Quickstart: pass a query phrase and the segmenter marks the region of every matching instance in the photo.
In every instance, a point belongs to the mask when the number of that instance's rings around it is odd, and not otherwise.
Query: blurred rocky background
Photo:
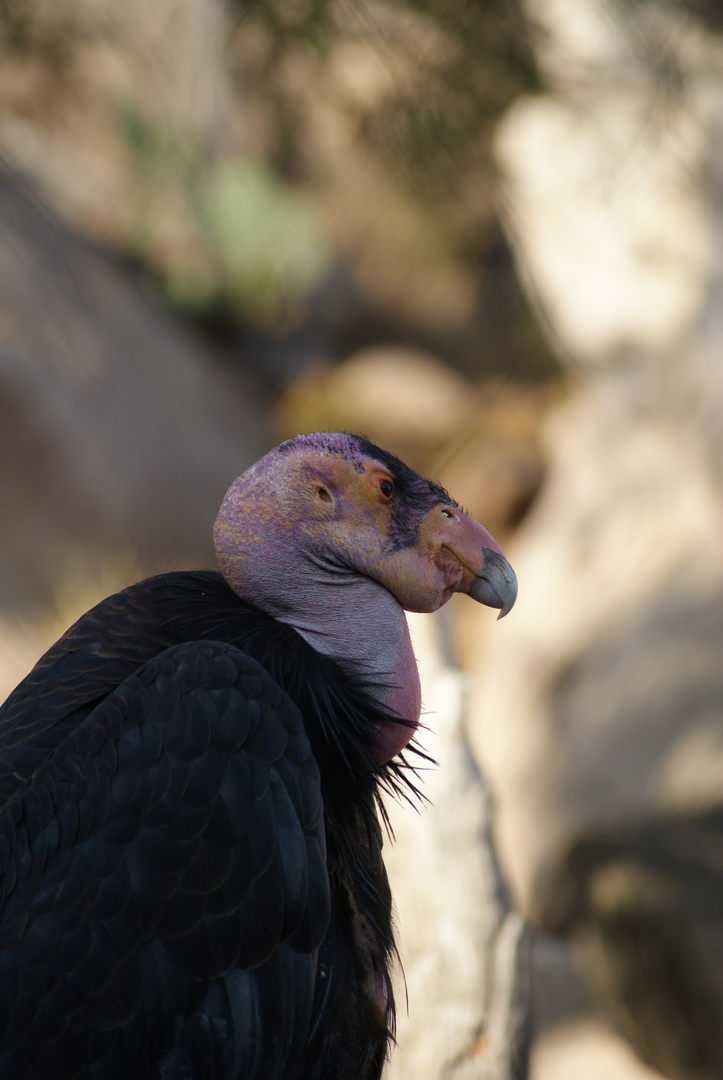
[[[155,570],[213,564],[209,529],[229,480],[275,443],[300,431],[332,427],[360,430],[444,483],[505,547],[521,578],[518,606],[502,624],[459,597],[435,619],[414,620],[429,729],[422,741],[441,766],[425,775],[430,807],[392,809],[397,845],[389,851],[406,979],[398,984],[399,1032],[388,1080],[523,1077],[529,942],[515,907],[536,926],[531,948],[532,1080],[723,1077],[723,496],[723,18],[718,0],[153,0],[5,0],[0,6],[0,697],[10,689],[60,631],[101,596]]]

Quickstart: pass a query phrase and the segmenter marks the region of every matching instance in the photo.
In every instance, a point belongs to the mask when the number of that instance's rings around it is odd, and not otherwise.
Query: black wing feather
[[[0,1077],[13,1078],[144,1075],[155,1059],[158,1076],[264,1077],[286,1077],[308,1029],[316,957],[330,914],[318,772],[297,710],[258,663],[228,643],[198,642],[171,647],[142,666],[82,719],[7,802],[0,818],[0,869],[3,887],[0,937]],[[58,733],[51,722],[40,727],[43,738]]]
[[[16,1075],[29,1052],[28,1079],[81,1077],[98,1080],[134,1075],[150,1080],[226,1080],[231,1076],[317,1080],[379,1080],[395,1019],[389,968],[394,953],[389,892],[381,856],[379,787],[414,792],[404,761],[378,767],[371,752],[377,724],[386,722],[362,681],[313,650],[295,631],[239,600],[216,572],[166,574],[134,585],[90,610],[53,646],[0,710],[0,901],[8,900],[0,919],[0,1079]],[[37,977],[51,990],[28,989],[17,969],[16,949],[33,936],[32,890],[61,921],[60,945]],[[38,994],[55,1036],[44,1051],[42,1029],[31,1054],[22,1042],[36,1011],[25,1004]],[[250,930],[236,949],[245,912]],[[94,1008],[105,1026],[87,1027]]]

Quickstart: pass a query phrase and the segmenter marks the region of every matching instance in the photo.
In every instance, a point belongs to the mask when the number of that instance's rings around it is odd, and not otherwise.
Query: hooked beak
[[[517,579],[514,571],[504,556],[492,549],[483,547],[484,567],[481,573],[475,575],[468,593],[474,600],[491,607],[501,609],[497,619],[504,617],[513,607],[517,596]]]
[[[499,619],[507,614],[513,607],[517,597],[517,579],[514,571],[494,539],[482,526],[456,507],[452,516],[448,509],[443,511],[445,518],[443,544],[464,567],[464,574],[457,591],[463,592],[484,605],[500,609]]]

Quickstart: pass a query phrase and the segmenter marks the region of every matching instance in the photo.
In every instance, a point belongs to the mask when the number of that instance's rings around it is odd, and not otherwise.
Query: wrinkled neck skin
[[[225,575],[237,595],[297,630],[314,649],[337,660],[351,672],[359,674],[369,691],[386,711],[417,724],[421,710],[421,691],[417,667],[404,610],[392,594],[380,584],[325,556],[286,547],[275,555],[273,544],[266,544],[257,552],[258,558],[250,558],[248,550],[238,560],[235,573],[222,564]],[[408,724],[380,724],[378,755],[380,762],[389,760],[405,746],[415,732]]]

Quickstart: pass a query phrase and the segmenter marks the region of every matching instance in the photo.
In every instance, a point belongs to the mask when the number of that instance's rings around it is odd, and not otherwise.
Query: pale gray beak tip
[[[518,588],[517,580],[514,570],[503,556],[489,548],[483,548],[484,560],[484,568],[481,574],[477,576],[469,592],[470,596],[479,602],[491,607],[500,609],[498,620],[510,612],[516,601]]]

